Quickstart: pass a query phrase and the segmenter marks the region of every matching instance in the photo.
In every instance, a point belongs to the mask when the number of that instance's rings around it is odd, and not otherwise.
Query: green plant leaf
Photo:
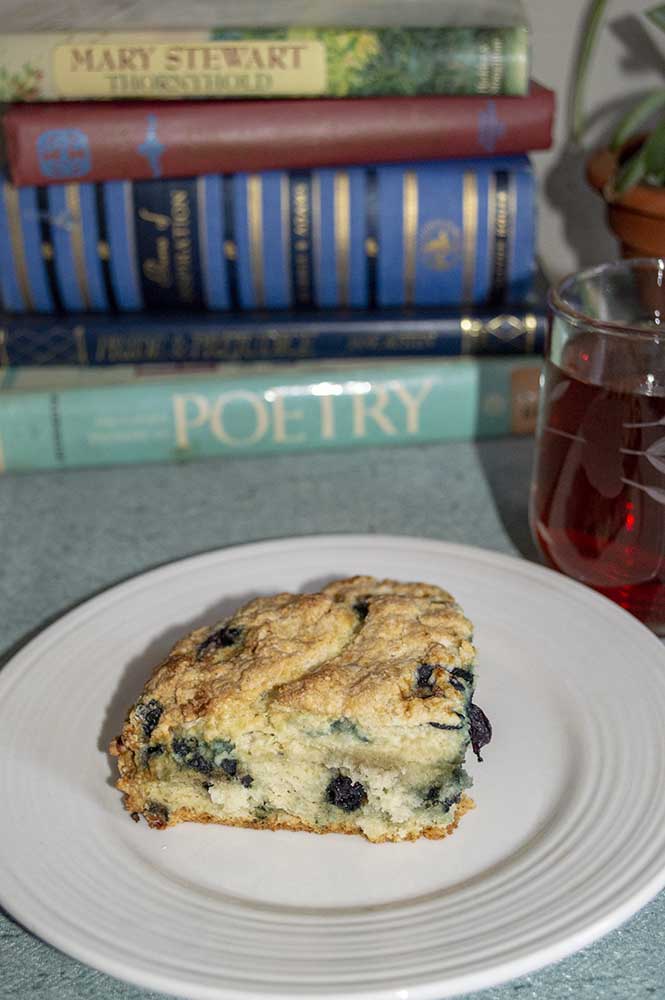
[[[646,12],[646,16],[659,28],[665,32],[665,4],[657,6]]]
[[[648,95],[626,114],[619,123],[613,135],[611,142],[611,149],[615,151],[619,149],[643,123],[649,120],[653,114],[665,106],[665,87]]]
[[[608,0],[593,0],[583,30],[583,40],[579,53],[573,83],[571,100],[572,134],[574,139],[579,142],[583,132],[585,123],[584,104],[587,80],[591,60]]]
[[[645,177],[648,172],[647,165],[645,144],[622,165],[615,178],[612,187],[612,193],[621,194],[638,184]]]
[[[644,153],[647,171],[648,174],[657,174],[662,172],[665,168],[665,121],[662,121],[654,130],[642,146],[642,150]]]

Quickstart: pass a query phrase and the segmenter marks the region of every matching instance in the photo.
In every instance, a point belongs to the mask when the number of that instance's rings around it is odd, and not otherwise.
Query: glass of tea
[[[554,568],[598,590],[632,613],[658,634],[665,635],[665,259],[634,259],[604,264],[569,277],[550,293],[551,321],[540,393],[537,445],[530,504],[531,530],[547,562]]]

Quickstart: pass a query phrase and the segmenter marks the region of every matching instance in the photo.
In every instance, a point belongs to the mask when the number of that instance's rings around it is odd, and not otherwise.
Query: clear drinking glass
[[[531,530],[548,564],[598,590],[628,610],[659,634],[665,634],[665,261],[661,259],[634,259],[604,264],[569,277],[550,293],[551,323],[540,395],[536,456],[530,502]]]

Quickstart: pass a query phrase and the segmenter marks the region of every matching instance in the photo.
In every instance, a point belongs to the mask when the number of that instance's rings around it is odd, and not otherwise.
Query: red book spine
[[[11,180],[18,185],[39,185],[71,181],[136,180],[224,172],[249,171],[514,154],[550,147],[554,110],[554,93],[534,82],[527,97],[417,97],[251,101],[109,102],[15,105],[6,112],[4,124]]]

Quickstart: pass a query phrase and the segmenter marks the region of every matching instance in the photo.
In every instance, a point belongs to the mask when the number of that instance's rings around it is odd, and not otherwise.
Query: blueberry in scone
[[[463,765],[469,744],[478,756],[491,737],[490,721],[472,700],[476,676],[471,624],[448,593],[432,585],[356,577],[335,581],[316,594],[281,594],[251,601],[227,621],[194,631],[177,643],[165,661],[156,668],[110,749],[118,759],[120,788],[132,818],[143,816],[152,827],[163,828],[185,820],[277,829],[357,833],[375,842],[444,837],[473,804],[465,790],[471,783]]]

